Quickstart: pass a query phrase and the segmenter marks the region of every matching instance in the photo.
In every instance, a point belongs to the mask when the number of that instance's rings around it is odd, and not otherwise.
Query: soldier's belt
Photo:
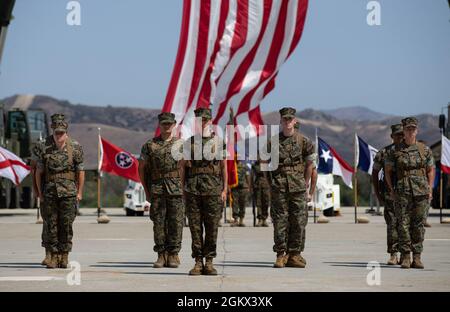
[[[214,167],[209,166],[207,167],[195,167],[189,168],[188,173],[189,176],[192,176],[200,174],[209,174],[220,175],[220,170],[219,166],[212,166]]]
[[[291,172],[295,171],[304,170],[304,165],[300,163],[299,164],[291,165],[286,165],[280,164],[278,170],[282,172]]]
[[[75,172],[71,171],[69,172],[58,173],[50,174],[46,174],[46,181],[49,182],[53,182],[57,180],[62,179],[73,181],[77,180],[76,179],[76,177]]]
[[[175,171],[165,172],[166,173],[160,172],[152,172],[151,176],[152,180],[157,180],[165,178],[176,178],[180,177],[179,171],[177,170],[173,170]]]
[[[416,169],[399,171],[397,174],[398,181],[406,177],[415,176],[426,176],[425,169],[421,168],[423,169]]]

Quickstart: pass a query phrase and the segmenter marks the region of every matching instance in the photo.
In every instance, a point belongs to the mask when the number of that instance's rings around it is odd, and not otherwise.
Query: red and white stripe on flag
[[[9,178],[15,185],[19,185],[24,178],[31,172],[31,168],[25,164],[23,160],[13,153],[1,147],[0,148],[0,177]]]
[[[441,149],[441,169],[444,173],[449,174],[450,174],[450,140],[443,135],[442,134]]]
[[[213,123],[224,127],[228,121],[228,112],[231,107],[235,113],[234,124],[250,127],[251,136],[261,134],[258,126],[263,124],[260,108],[261,101],[275,87],[275,79],[281,66],[291,54],[300,40],[304,26],[308,4],[308,0],[184,0],[183,13],[178,51],[170,83],[162,111],[175,113],[178,124],[184,125],[181,137],[186,138],[193,134],[194,109],[201,107],[208,107],[212,103]]]

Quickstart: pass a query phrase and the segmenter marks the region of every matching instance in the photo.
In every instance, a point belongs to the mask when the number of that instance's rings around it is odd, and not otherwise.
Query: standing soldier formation
[[[404,141],[397,145],[392,146],[388,151],[385,162],[385,166],[386,182],[391,198],[394,198],[396,215],[399,225],[398,229],[399,239],[399,247],[402,259],[401,267],[407,269],[411,267],[420,269],[424,268],[421,258],[425,231],[424,224],[428,211],[432,197],[432,187],[434,180],[434,162],[431,150],[422,143],[418,142],[416,138],[418,131],[418,120],[414,117],[409,117],[402,120],[402,124],[404,133]],[[411,251],[414,256],[411,263]],[[395,185],[391,182],[395,180]]]
[[[197,108],[194,113],[198,120],[201,118],[201,134],[197,134],[188,139],[187,144],[190,144],[190,159],[185,161],[186,182],[185,186],[187,211],[192,240],[192,256],[195,260],[195,264],[188,274],[193,275],[217,275],[217,271],[213,265],[213,260],[216,256],[218,228],[227,194],[227,181],[226,162],[223,155],[219,155],[221,149],[224,153],[226,148],[219,148],[217,137],[211,130],[212,118],[210,109],[204,108]],[[201,153],[196,153],[196,149],[201,149]],[[206,152],[216,156],[206,155]],[[204,257],[207,260],[203,262]]]
[[[270,180],[272,200],[271,215],[274,226],[274,245],[273,249],[277,255],[274,267],[278,268],[291,267],[304,268],[306,264],[305,260],[301,255],[302,246],[304,246],[305,234],[305,228],[308,220],[307,199],[307,192],[313,168],[313,163],[315,156],[313,143],[294,128],[296,123],[298,122],[295,116],[296,111],[294,108],[286,107],[280,110],[281,126],[282,131],[278,135],[278,146],[273,146],[279,155],[279,163],[277,168],[270,172]],[[272,139],[269,143],[269,150],[271,150]]]
[[[231,189],[232,195],[232,212],[234,221],[231,224],[231,226],[237,226],[244,227],[245,225],[244,220],[245,216],[245,212],[249,190],[251,185],[250,180],[250,174],[248,169],[243,161],[237,161],[238,185]]]
[[[38,191],[38,198],[43,201],[42,215],[45,220],[43,231],[43,244],[50,253],[50,259],[44,259],[48,268],[67,268],[68,262],[68,254],[72,251],[73,223],[76,216],[77,204],[82,198],[84,178],[83,150],[80,144],[67,136],[68,125],[63,114],[51,115],[53,134],[40,143],[34,152],[37,166],[35,183]]]
[[[158,115],[161,134],[143,145],[139,162],[139,175],[151,204],[150,217],[154,225],[154,251],[159,254],[154,264],[155,268],[167,267],[176,268],[180,265],[179,253],[182,242],[182,234],[186,208],[192,240],[192,256],[195,260],[195,266],[189,271],[190,275],[218,275],[212,261],[216,256],[218,228],[227,194],[227,180],[225,150],[220,140],[211,129],[211,110],[206,108],[195,109],[195,116],[201,119],[201,132],[188,139],[182,147],[181,140],[174,137],[175,115],[171,113],[162,113]],[[308,216],[307,202],[312,198],[317,177],[313,178],[316,156],[313,143],[298,130],[295,108],[285,107],[280,110],[281,132],[268,141],[268,151],[274,150],[278,157],[278,166],[264,172],[261,167],[264,162],[258,159],[252,168],[253,184],[243,162],[238,162],[238,178],[240,183],[234,192],[233,218],[238,225],[243,225],[247,193],[250,186],[256,193],[258,212],[258,226],[267,226],[269,199],[273,200],[270,212],[274,227],[274,250],[277,255],[274,268],[292,267],[305,268],[306,261],[301,254],[305,245]],[[374,160],[372,179],[378,199],[385,204],[384,214],[387,226],[387,250],[390,255],[388,265],[401,264],[402,268],[424,268],[421,258],[425,231],[424,226],[432,197],[432,187],[434,180],[434,161],[430,148],[417,140],[418,122],[415,117],[409,117],[390,127],[393,143],[380,150]],[[68,268],[68,253],[72,251],[73,223],[76,216],[77,204],[82,198],[84,179],[83,150],[80,144],[67,135],[68,125],[63,114],[53,114],[51,118],[52,135],[39,142],[33,149],[31,165],[34,178],[34,186],[43,205],[41,213],[44,221],[42,233],[42,245],[46,250],[46,257],[42,263],[49,268]],[[185,158],[178,159],[173,156],[174,149]],[[378,174],[384,169],[384,178],[380,183]],[[401,255],[400,261],[397,256],[399,251]]]
[[[399,224],[394,207],[394,199],[391,193],[385,192],[387,191],[386,178],[385,174],[381,180],[379,178],[380,172],[384,167],[384,165],[388,151],[400,145],[404,137],[402,124],[396,124],[391,126],[391,136],[393,143],[379,150],[374,159],[372,175],[372,180],[375,192],[376,195],[380,203],[384,203],[384,216],[387,227],[387,252],[391,255],[387,263],[389,265],[395,265],[399,264],[399,260],[396,254],[399,252],[398,243],[398,228]],[[392,167],[391,184],[395,185],[396,174],[395,167]]]
[[[178,254],[181,248],[184,219],[183,189],[184,179],[184,167],[182,164],[183,160],[176,160],[172,155],[172,148],[179,140],[173,136],[172,131],[176,123],[175,114],[165,112],[158,115],[159,123],[161,134],[145,143],[142,148],[139,163],[139,174],[145,190],[146,196],[151,201],[150,214],[150,218],[153,222],[154,242],[155,242],[154,251],[158,253],[158,257],[152,266],[155,268],[160,268],[164,267],[177,268],[180,263]]]

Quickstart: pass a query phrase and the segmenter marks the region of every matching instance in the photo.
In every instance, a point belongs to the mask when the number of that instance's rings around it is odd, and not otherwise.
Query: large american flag
[[[281,65],[288,59],[300,40],[305,22],[308,0],[184,0],[180,39],[178,51],[170,83],[162,111],[175,113],[178,124],[186,126],[181,137],[186,138],[192,135],[195,109],[201,107],[211,107],[213,114],[213,123],[225,127],[228,121],[230,107],[235,113],[233,123],[237,125],[252,126],[250,136],[259,135],[258,125],[263,124],[260,108],[261,100],[275,87],[275,80]]]

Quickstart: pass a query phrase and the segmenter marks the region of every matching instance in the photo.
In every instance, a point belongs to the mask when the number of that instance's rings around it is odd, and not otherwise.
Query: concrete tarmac
[[[397,266],[387,266],[386,237],[386,228],[383,217],[364,214],[365,208],[359,209],[359,215],[369,216],[370,224],[354,224],[353,208],[341,208],[342,216],[330,218],[329,224],[314,224],[311,212],[307,229],[307,241],[304,256],[308,263],[305,269],[288,268],[278,269],[272,268],[276,253],[272,252],[273,242],[273,227],[259,228],[252,227],[253,219],[251,208],[247,210],[246,227],[230,227],[227,223],[219,229],[216,264],[219,276],[189,276],[188,271],[194,266],[190,248],[191,242],[189,228],[184,228],[182,249],[180,254],[181,266],[176,269],[164,268],[155,270],[152,266],[154,261],[152,224],[147,214],[143,217],[126,217],[122,209],[106,209],[111,220],[110,224],[97,224],[95,209],[82,209],[82,216],[77,217],[74,227],[73,251],[69,259],[80,264],[79,276],[75,265],[72,269],[61,269],[49,270],[39,264],[45,253],[40,245],[41,225],[35,224],[36,218],[35,210],[0,210],[0,291],[156,291],[179,291],[183,292],[222,291],[238,292],[253,291],[301,292],[310,291],[450,291],[450,224],[439,224],[437,210],[430,211],[429,221],[433,226],[426,229],[423,258],[425,270],[411,269],[405,270]],[[372,261],[379,264],[380,271],[367,264]],[[81,284],[77,286],[76,277],[80,277]]]

